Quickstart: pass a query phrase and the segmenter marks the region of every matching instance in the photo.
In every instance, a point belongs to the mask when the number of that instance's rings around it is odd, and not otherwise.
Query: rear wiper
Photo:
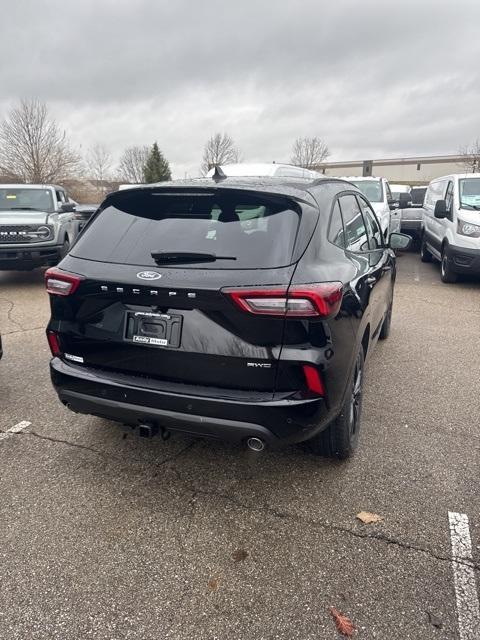
[[[235,260],[238,258],[231,256],[218,256],[214,254],[201,252],[184,252],[180,251],[176,252],[162,252],[152,252],[151,255],[157,264],[184,263],[189,263],[212,262],[219,260]]]

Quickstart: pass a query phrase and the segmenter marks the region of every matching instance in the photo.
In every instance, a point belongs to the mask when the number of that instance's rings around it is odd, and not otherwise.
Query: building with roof
[[[323,162],[316,170],[325,175],[338,177],[345,176],[372,176],[385,177],[389,182],[403,184],[424,184],[440,176],[466,171],[471,172],[480,169],[480,160],[474,157],[459,155],[447,155],[443,156],[425,156],[369,160],[357,160],[338,162]]]

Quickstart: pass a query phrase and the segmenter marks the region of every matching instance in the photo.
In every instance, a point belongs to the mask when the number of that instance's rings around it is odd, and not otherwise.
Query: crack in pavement
[[[189,450],[194,448],[197,442],[193,441],[187,445],[174,454],[170,456],[169,456],[157,463],[156,464],[157,467],[163,466],[169,462],[173,461],[180,457],[184,453]],[[194,489],[192,491],[195,493]]]
[[[450,563],[453,559],[451,555],[442,555],[422,546],[400,540],[379,532],[375,533],[369,533],[351,529],[347,527],[333,524],[303,517],[289,512],[280,511],[267,504],[261,505],[252,505],[245,503],[230,495],[214,491],[207,491],[200,489],[194,489],[190,486],[190,491],[195,491],[197,496],[206,496],[220,498],[248,511],[266,513],[278,519],[286,520],[290,520],[298,524],[307,524],[312,527],[345,534],[364,540],[375,540],[407,550],[423,553],[437,560]],[[480,572],[480,564],[456,559],[459,564],[463,564]],[[183,481],[188,487],[190,484]]]
[[[21,332],[25,330],[23,326],[18,321],[13,319],[11,315],[15,307],[15,303],[12,301],[8,299],[4,298],[0,298],[0,302],[5,302],[9,305],[10,305],[7,311],[7,318],[11,324],[12,324],[20,328]],[[5,334],[7,333],[6,331]]]
[[[11,331],[3,331],[3,335],[11,335],[33,331],[37,331],[41,330],[45,331],[46,329],[46,324],[38,327],[24,328]]]
[[[0,433],[4,433],[13,437],[18,436],[33,436],[38,439],[54,443],[62,444],[68,446],[88,451],[105,458],[112,458],[118,460],[124,461],[124,458],[109,452],[85,445],[62,439],[44,435],[32,430],[28,431],[23,431],[15,433],[7,431],[0,430]],[[196,442],[193,441],[175,453],[158,462],[154,463],[159,467],[177,459],[185,452],[195,446]],[[129,462],[139,462],[141,460],[130,458]]]
[[[23,431],[18,433],[10,435],[17,436],[15,435],[26,436],[33,436],[38,439],[47,441],[55,443],[63,444],[69,446],[92,452],[98,455],[106,457],[110,455],[106,452],[88,446],[57,438],[40,434],[34,431]]]
[[[306,524],[314,528],[320,528],[324,530],[346,534],[362,540],[375,540],[407,550],[425,554],[436,560],[450,563],[454,560],[458,563],[480,571],[480,564],[471,561],[454,558],[449,554],[443,555],[425,547],[389,536],[381,532],[371,533],[351,529],[347,527],[304,517],[287,511],[281,511],[265,503],[261,505],[252,505],[241,501],[234,496],[224,493],[200,489],[184,478],[178,469],[173,469],[175,475],[191,495],[188,504],[190,508],[189,520],[193,520],[196,510],[197,497],[202,496],[219,498],[247,511],[265,513],[282,520],[290,520],[298,524]],[[9,433],[11,437],[33,436],[38,439],[86,450],[106,458],[118,459],[124,461],[120,456],[84,445],[61,439],[43,435],[33,431],[25,431],[16,433]],[[195,440],[173,454],[156,463],[155,467],[161,467],[178,459],[186,452],[194,448],[196,444]],[[252,479],[256,476],[250,476],[242,480],[247,481]],[[190,531],[191,523],[186,532]],[[7,433],[1,429],[0,433]]]

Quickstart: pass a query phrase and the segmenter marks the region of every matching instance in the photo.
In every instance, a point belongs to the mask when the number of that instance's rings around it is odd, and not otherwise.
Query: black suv
[[[73,411],[99,416],[137,427],[144,437],[160,431],[165,438],[171,431],[246,442],[250,448],[260,450],[267,444],[310,441],[313,450],[345,459],[357,444],[361,413],[364,361],[378,337],[385,338],[389,333],[395,276],[395,253],[385,245],[372,207],[355,186],[343,180],[225,178],[219,170],[211,179],[156,184],[110,194],[85,228],[67,257],[45,274],[52,312],[47,334],[52,353],[51,376],[60,400]],[[410,238],[392,233],[391,244],[408,245]]]

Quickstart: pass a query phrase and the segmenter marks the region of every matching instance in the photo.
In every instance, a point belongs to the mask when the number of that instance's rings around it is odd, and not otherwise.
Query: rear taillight
[[[223,289],[241,309],[250,313],[261,315],[297,317],[324,317],[337,315],[341,305],[343,292],[343,285],[339,282],[329,282],[325,283],[302,285],[295,285],[289,288],[269,288],[247,289]]]
[[[50,348],[51,352],[54,357],[61,355],[62,352],[61,349],[58,336],[55,332],[51,331],[47,331],[47,338]]]
[[[67,296],[73,294],[77,289],[83,279],[79,276],[67,273],[55,268],[51,268],[46,271],[45,276],[45,281],[47,292],[54,295],[63,296]]]

